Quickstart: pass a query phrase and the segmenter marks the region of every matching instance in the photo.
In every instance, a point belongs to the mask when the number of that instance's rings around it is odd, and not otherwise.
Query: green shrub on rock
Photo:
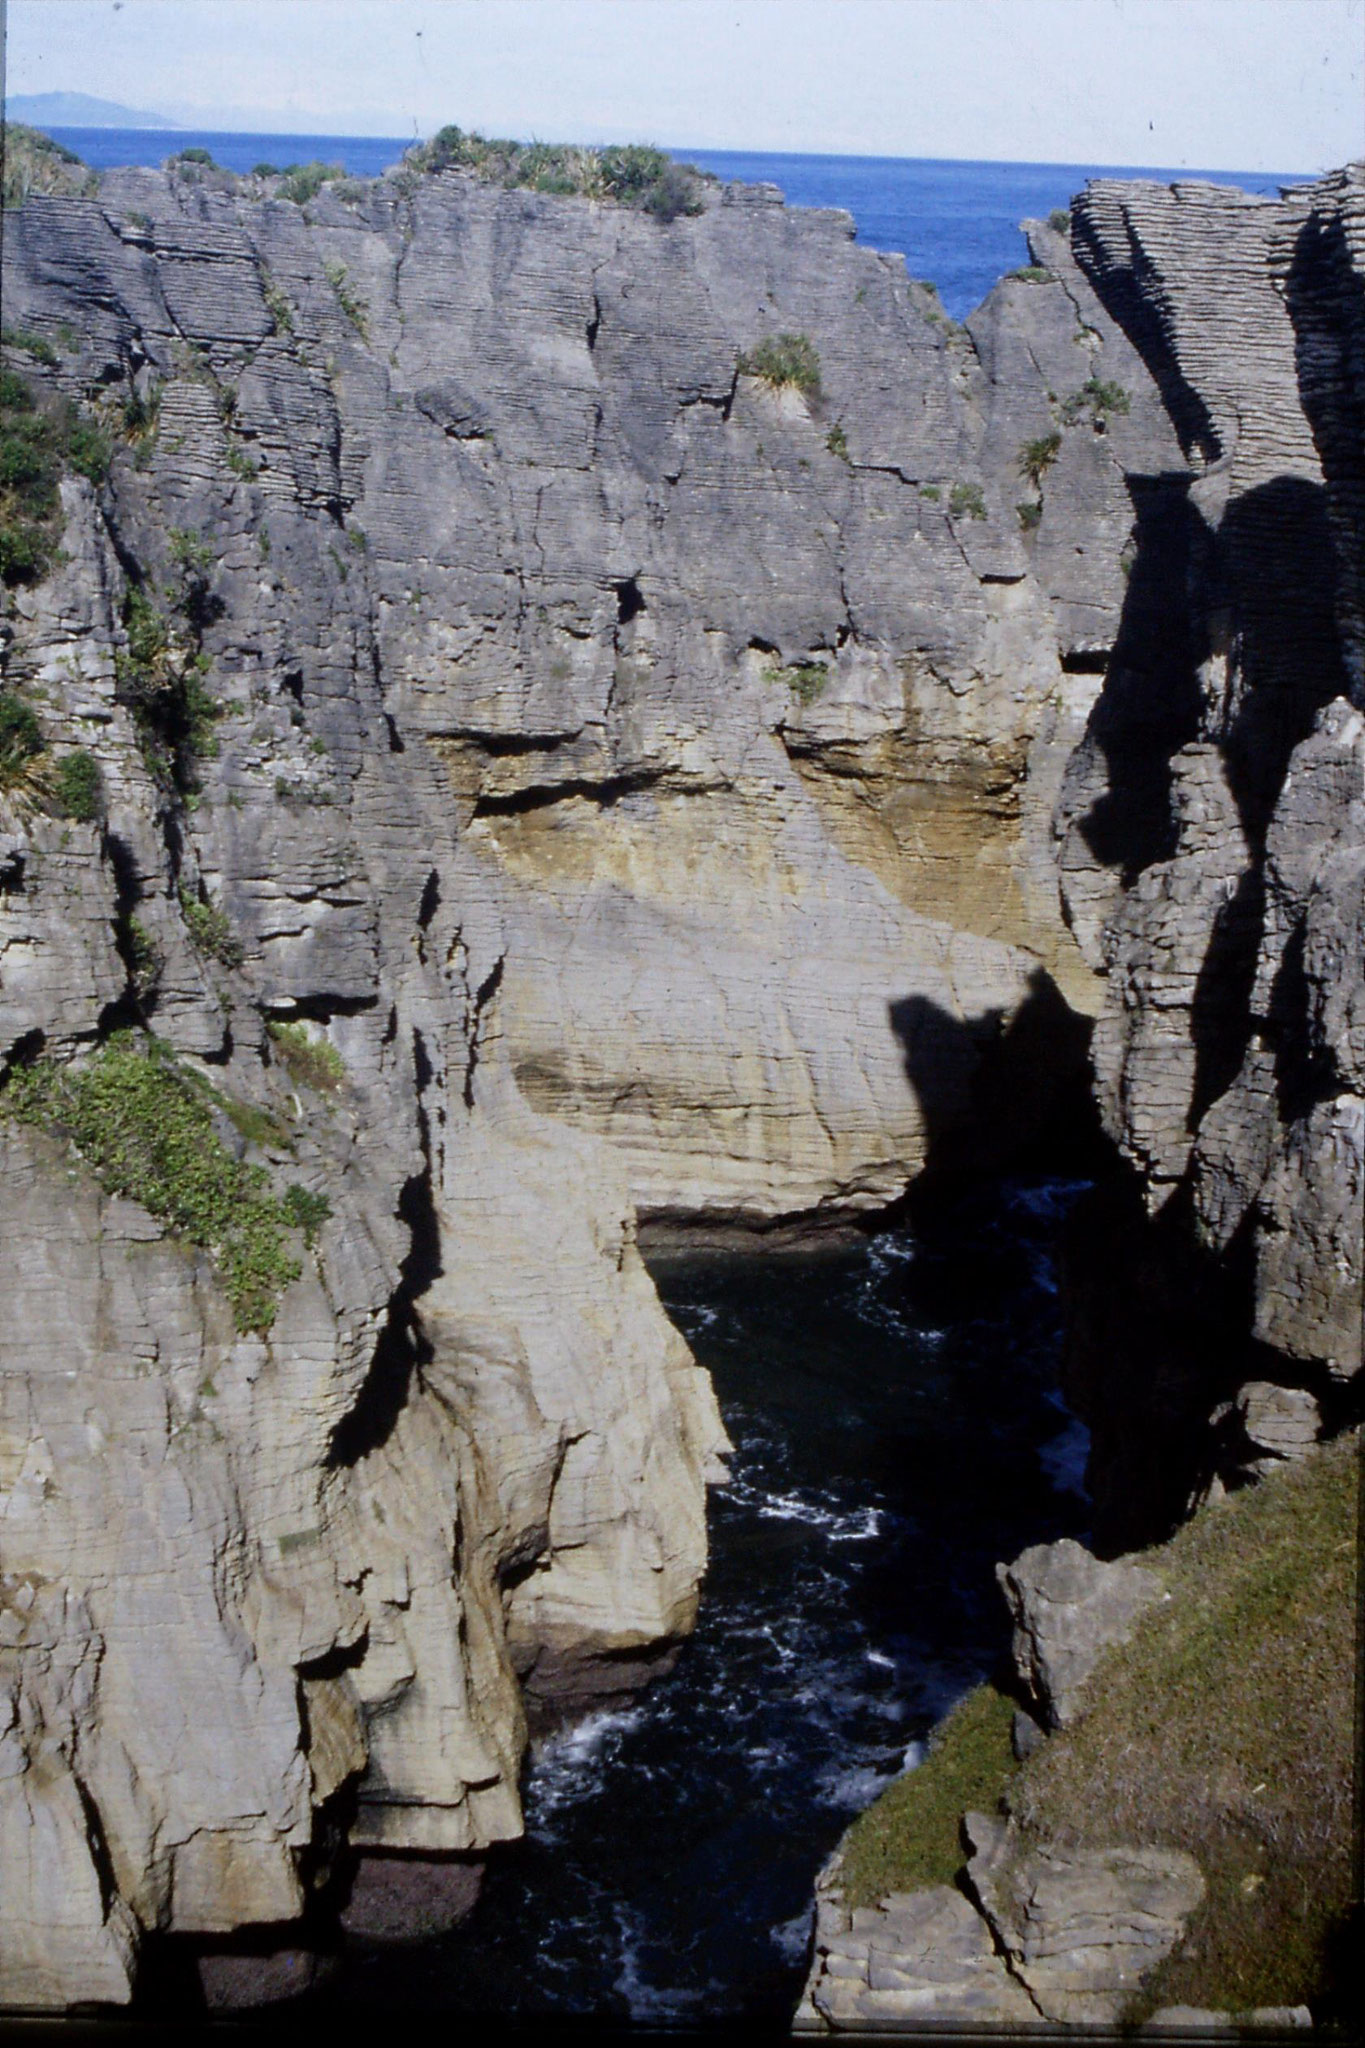
[[[1055,461],[1062,445],[1062,434],[1055,430],[1021,445],[1017,459],[1020,474],[1037,486],[1041,485],[1042,479]]]
[[[346,1079],[346,1068],[341,1055],[328,1039],[312,1036],[302,1023],[272,1022],[269,1027],[270,1038],[281,1060],[294,1080],[319,1092],[335,1092]]]
[[[132,712],[149,769],[164,785],[188,783],[192,762],[212,758],[218,749],[214,728],[223,708],[205,686],[210,659],[195,643],[206,602],[206,585],[202,571],[180,564],[182,583],[173,598],[173,613],[163,610],[147,583],[129,586],[122,610],[128,646],[114,654],[118,697]]]
[[[826,688],[829,680],[829,669],[823,662],[807,660],[784,667],[775,663],[764,670],[764,677],[768,682],[785,686],[800,703],[807,705],[817,700]]]
[[[81,822],[92,822],[100,816],[103,806],[103,781],[99,763],[92,754],[82,748],[63,754],[51,772],[50,785],[53,806],[62,817]]]
[[[59,507],[58,484],[61,466],[58,443],[51,417],[38,409],[27,381],[12,369],[0,370],[0,581],[13,585],[39,580],[52,556]]]
[[[98,187],[98,176],[80,157],[39,130],[11,120],[4,124],[3,178],[0,202],[6,210],[20,208],[30,193],[57,196],[86,196]]]
[[[236,1159],[215,1128],[212,1090],[153,1039],[122,1031],[82,1065],[60,1066],[45,1060],[12,1074],[0,1098],[0,1108],[21,1122],[53,1130],[76,1148],[106,1191],[136,1201],[183,1238],[209,1252],[240,1331],[266,1332],[273,1323],[281,1293],[302,1271],[290,1244],[291,1231],[316,1229],[321,1198],[291,1190],[282,1198],[271,1193],[265,1169]]]
[[[351,283],[348,271],[344,264],[328,260],[324,264],[325,274],[345,315],[362,340],[368,343],[368,304],[355,290]]]
[[[244,956],[244,949],[227,913],[219,907],[195,898],[185,884],[180,889],[181,909],[192,940],[198,950],[226,967],[235,968],[241,966]]]
[[[0,697],[0,788],[10,787],[27,772],[29,765],[43,752],[43,738],[38,718],[31,705],[13,691],[6,690]]]
[[[67,399],[41,404],[28,379],[12,368],[0,369],[0,582],[13,585],[38,581],[54,561],[61,514],[58,485],[63,474],[75,472],[98,484],[108,475],[111,448],[102,427]]]
[[[1075,425],[1086,412],[1097,432],[1104,432],[1110,415],[1127,415],[1130,410],[1130,395],[1120,384],[1093,376],[1061,404],[1061,418],[1066,425]]]
[[[314,1245],[320,1225],[332,1215],[331,1201],[325,1196],[295,1183],[286,1188],[283,1200],[283,1208],[292,1225],[302,1231],[306,1243],[310,1248]]]
[[[821,391],[821,373],[818,355],[809,337],[798,333],[782,333],[764,338],[750,350],[742,353],[737,366],[740,374],[753,376],[775,389],[792,386],[809,399],[818,399]]]
[[[59,361],[57,350],[43,337],[29,330],[12,326],[4,326],[0,331],[0,345],[27,354],[35,361],[46,367],[56,367]]]
[[[338,163],[325,163],[319,160],[312,160],[306,163],[287,166],[283,174],[275,196],[303,206],[315,197],[325,183],[344,177],[344,166]]]
[[[467,132],[452,123],[405,155],[407,172],[432,174],[452,169],[466,170],[486,182],[554,194],[601,199],[642,211],[665,223],[703,210],[702,188],[710,176],[649,145],[619,145],[601,149],[578,145],[528,144]]]

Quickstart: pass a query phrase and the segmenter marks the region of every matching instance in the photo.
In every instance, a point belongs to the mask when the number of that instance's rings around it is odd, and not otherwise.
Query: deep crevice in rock
[[[463,1088],[463,1098],[466,1108],[473,1108],[474,1079],[480,1056],[480,1040],[485,1012],[495,997],[503,979],[505,955],[500,955],[476,992],[469,1027],[469,1046]]]
[[[441,1271],[439,1220],[434,1206],[429,1162],[404,1184],[397,1211],[409,1229],[410,1243],[368,1371],[355,1402],[333,1432],[326,1463],[330,1468],[351,1467],[386,1443],[411,1394],[414,1377],[435,1355],[415,1305]]]
[[[482,795],[475,801],[474,818],[517,815],[542,809],[576,798],[584,798],[606,811],[624,798],[657,785],[661,778],[659,771],[650,769],[594,780],[580,777],[570,778],[552,785],[539,785],[502,795]]]

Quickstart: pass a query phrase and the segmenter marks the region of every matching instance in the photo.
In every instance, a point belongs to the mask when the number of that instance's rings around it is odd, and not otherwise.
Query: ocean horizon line
[[[646,142],[672,156],[793,161],[816,164],[901,165],[970,170],[1080,171],[1139,177],[1159,177],[1162,181],[1212,179],[1247,179],[1298,182],[1314,179],[1336,166],[1289,170],[1234,166],[1131,164],[1066,159],[970,156],[949,157],[771,148],[756,145]],[[17,120],[60,139],[66,135],[148,137],[168,142],[175,138],[211,138],[240,145],[256,140],[299,143],[348,142],[406,150],[430,140],[436,130],[418,136],[349,129],[225,128],[175,123],[153,126],[116,122],[82,123],[38,121],[11,114],[6,100],[2,121]],[[562,146],[606,149],[631,145],[600,138]],[[553,141],[563,144],[563,139],[530,135],[513,139],[526,143]]]

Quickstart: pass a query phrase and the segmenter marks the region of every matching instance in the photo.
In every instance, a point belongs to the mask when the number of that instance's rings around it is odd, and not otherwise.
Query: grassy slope
[[[1158,1842],[1190,1850],[1209,1888],[1181,1947],[1146,1988],[1143,2005],[1182,2003],[1231,2009],[1299,2002],[1321,1991],[1353,1898],[1359,1438],[1352,1436],[1205,1511],[1142,1561],[1163,1577],[1172,1597],[1145,1615],[1130,1643],[1110,1653],[1093,1680],[1087,1714],[1016,1772],[1008,1749],[1008,1701],[981,1687],[946,1722],[921,1769],[898,1782],[851,1828],[845,1842],[845,1883],[855,1904],[929,1882],[949,1881],[963,1861],[953,1822],[967,1806],[989,1809],[1005,1796],[1026,1834],[1079,1845]]]
[[[960,1818],[968,1810],[995,1812],[1015,1768],[1009,1731],[1015,1704],[987,1684],[966,1695],[935,1732],[927,1756],[918,1768],[895,1780],[875,1804],[857,1817],[843,1838],[842,1888],[850,1906],[868,1906],[892,1892],[951,1882],[965,1861],[960,1838]]]

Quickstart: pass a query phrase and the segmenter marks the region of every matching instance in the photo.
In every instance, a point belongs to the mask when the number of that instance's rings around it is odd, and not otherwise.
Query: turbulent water
[[[1274,196],[1287,178],[1269,174],[1165,168],[951,161],[680,149],[674,153],[725,180],[777,183],[792,205],[844,208],[854,216],[859,239],[870,247],[904,254],[911,274],[936,282],[948,313],[964,319],[1005,272],[1026,262],[1028,253],[1017,223],[1065,207],[1089,177],[1113,176],[1211,180]],[[158,164],[174,151],[202,146],[227,168],[244,173],[263,162],[283,166],[306,158],[341,164],[352,176],[376,176],[398,161],[413,139],[59,127],[46,130],[97,169],[132,163]]]
[[[354,1951],[322,2002],[383,2011],[607,2016],[644,2022],[789,2017],[804,1979],[814,1875],[854,1813],[918,1756],[932,1723],[999,1658],[1008,1630],[992,1567],[1032,1541],[1084,1530],[1084,1434],[1055,1393],[1060,1326],[1054,1251],[1060,1222],[1078,1187],[1055,1182],[1008,1185],[918,1232],[886,1234],[856,1253],[770,1261],[731,1257],[667,1266],[656,1275],[668,1309],[713,1374],[735,1448],[730,1485],[712,1495],[712,1559],[699,1626],[673,1672],[627,1709],[600,1713],[544,1744],[526,1774],[527,1840],[491,1863],[479,1907],[460,1930],[416,1947]]]

